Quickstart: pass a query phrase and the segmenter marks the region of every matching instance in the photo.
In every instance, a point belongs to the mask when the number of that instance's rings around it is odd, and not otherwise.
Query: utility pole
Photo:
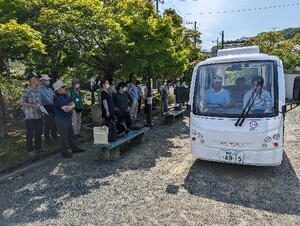
[[[194,24],[194,28],[195,32],[194,43],[196,47],[197,44],[197,23],[195,20]]]
[[[159,3],[164,4],[164,0],[155,0],[156,2],[156,12],[159,13]],[[152,0],[150,0],[150,1],[151,1]]]
[[[224,47],[224,31],[222,31],[221,36],[222,34],[221,38],[222,36],[221,45],[222,50]]]

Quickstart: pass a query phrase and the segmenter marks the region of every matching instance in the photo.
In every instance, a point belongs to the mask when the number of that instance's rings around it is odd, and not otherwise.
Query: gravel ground
[[[287,114],[286,123],[286,146],[283,164],[277,167],[256,167],[232,165],[201,161],[192,157],[189,151],[188,118],[170,125],[163,125],[162,117],[155,120],[156,126],[147,132],[145,144],[132,146],[122,152],[122,159],[115,161],[96,161],[96,154],[91,150],[84,153],[76,154],[72,160],[62,159],[59,155],[46,162],[44,166],[17,178],[0,185],[0,226],[19,225],[151,225],[300,225],[300,184],[299,179],[300,171],[299,142],[300,106]],[[87,143],[85,147],[90,148],[92,143]]]

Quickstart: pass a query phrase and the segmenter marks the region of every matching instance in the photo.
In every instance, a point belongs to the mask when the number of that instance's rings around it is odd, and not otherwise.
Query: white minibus
[[[192,155],[200,159],[234,164],[272,166],[280,165],[282,161],[283,151],[284,116],[285,112],[285,88],[283,68],[282,62],[278,57],[260,53],[258,46],[219,50],[216,57],[211,58],[199,63],[194,69],[191,82],[189,102],[190,114],[190,138]]]

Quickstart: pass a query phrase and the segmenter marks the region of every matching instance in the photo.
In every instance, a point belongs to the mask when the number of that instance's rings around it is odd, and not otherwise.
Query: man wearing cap
[[[80,135],[81,124],[81,120],[83,108],[83,96],[79,88],[80,88],[79,80],[77,78],[73,78],[72,81],[72,87],[68,89],[68,94],[70,98],[71,102],[72,102],[75,104],[75,108],[73,110],[72,119],[72,123],[74,130],[74,134],[79,137]]]
[[[222,88],[222,77],[220,76],[214,76],[213,79],[213,87],[205,92],[204,99],[204,105],[211,109],[213,108],[220,109],[223,107],[229,106],[231,101],[230,98],[230,94],[228,90]]]
[[[44,116],[44,138],[47,143],[50,144],[50,132],[51,134],[52,139],[57,139],[57,130],[56,125],[54,122],[54,107],[53,105],[54,91],[49,87],[51,78],[46,74],[42,74],[40,78],[40,83],[39,90],[41,98],[42,104],[48,113],[48,116],[46,113]]]
[[[72,153],[68,152],[68,146],[72,151],[74,153],[86,151],[77,147],[74,140],[74,132],[72,126],[72,112],[75,107],[75,103],[71,102],[67,94],[66,88],[65,84],[59,80],[53,84],[55,95],[53,100],[54,104],[55,118],[55,122],[57,126],[58,132],[60,134],[59,141],[61,155],[66,158],[71,158],[73,157]]]
[[[37,87],[39,82],[39,77],[35,72],[31,72],[27,74],[27,79],[29,84],[23,91],[21,95],[19,105],[21,105],[23,109],[25,115],[26,131],[26,148],[30,156],[32,157],[39,153],[43,151],[42,146],[42,113],[39,107],[42,105],[41,98],[40,94]],[[34,139],[35,146],[33,146],[33,137]]]

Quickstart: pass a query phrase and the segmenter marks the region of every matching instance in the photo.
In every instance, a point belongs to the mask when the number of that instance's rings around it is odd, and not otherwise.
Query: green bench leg
[[[120,147],[116,147],[112,149],[104,148],[99,148],[97,151],[98,155],[98,159],[105,160],[115,160],[120,158],[121,157],[120,152]]]

